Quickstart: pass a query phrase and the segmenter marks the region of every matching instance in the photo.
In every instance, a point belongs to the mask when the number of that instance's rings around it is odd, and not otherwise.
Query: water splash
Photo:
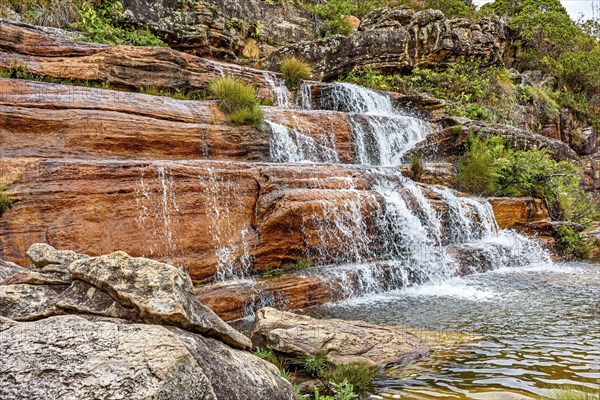
[[[291,95],[285,84],[283,80],[278,78],[275,74],[264,71],[263,76],[265,80],[269,86],[272,92],[275,97],[277,107],[282,108],[291,108],[290,101]]]
[[[266,123],[271,127],[270,148],[270,156],[272,161],[289,163],[298,162],[316,162],[339,163],[339,160],[334,133],[330,131],[330,135],[322,135],[321,138],[326,145],[319,143],[310,136],[303,133],[297,128],[291,129],[286,126],[267,120]]]

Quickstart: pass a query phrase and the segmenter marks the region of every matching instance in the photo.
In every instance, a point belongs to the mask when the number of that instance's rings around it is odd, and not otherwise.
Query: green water
[[[375,389],[370,398],[389,399],[526,399],[551,394],[550,389],[565,385],[575,388],[591,390],[600,394],[600,265],[577,263],[541,265],[518,269],[506,268],[484,274],[455,279],[439,285],[426,286],[325,306],[311,312],[320,316],[363,320],[375,323],[391,324],[406,327],[465,332],[481,338],[452,348],[441,349],[432,356],[408,365],[388,368],[375,382]]]

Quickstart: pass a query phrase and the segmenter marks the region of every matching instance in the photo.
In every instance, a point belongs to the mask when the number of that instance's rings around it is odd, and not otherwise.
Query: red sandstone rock
[[[50,77],[108,82],[114,85],[130,88],[151,87],[189,89],[201,89],[206,87],[207,83],[226,72],[257,86],[261,96],[272,99],[272,93],[262,71],[246,67],[201,58],[165,47],[127,46],[113,46],[77,41],[49,30],[2,21],[0,25],[0,68],[7,69],[16,66],[26,66],[27,72]]]
[[[501,229],[509,229],[515,227],[518,223],[542,221],[549,221],[550,217],[547,209],[545,205],[541,200],[528,198],[499,197],[489,199],[493,209],[498,224]]]

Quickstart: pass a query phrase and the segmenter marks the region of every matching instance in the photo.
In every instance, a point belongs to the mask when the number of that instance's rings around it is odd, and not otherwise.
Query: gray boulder
[[[36,400],[45,398],[66,400],[91,399],[217,400],[290,399],[295,398],[291,385],[280,377],[276,368],[247,352],[232,349],[217,341],[176,329],[153,325],[132,324],[118,319],[90,319],[77,316],[57,316],[33,322],[22,323],[0,317],[0,352],[2,359],[0,366],[0,399]]]
[[[473,58],[490,63],[501,63],[508,42],[505,25],[497,19],[485,18],[475,23],[467,19],[448,20],[440,10],[413,11],[405,8],[383,8],[374,11],[365,16],[358,31],[346,36],[338,35],[322,39],[297,43],[286,46],[270,54],[260,62],[261,67],[275,71],[285,56],[294,56],[306,60],[312,65],[316,78],[329,80],[358,69],[405,69],[415,67],[434,67],[454,62],[461,57]]]
[[[69,265],[68,269],[74,278],[95,286],[120,302],[123,306],[135,309],[145,323],[172,325],[218,339],[232,346],[243,349],[251,349],[251,343],[249,339],[225,323],[209,308],[203,305],[195,298],[192,281],[187,273],[173,266],[149,259],[131,257],[123,252],[116,252],[111,254],[92,258],[78,260]]]

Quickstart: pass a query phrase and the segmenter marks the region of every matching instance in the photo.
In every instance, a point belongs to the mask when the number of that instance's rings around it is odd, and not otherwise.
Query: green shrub
[[[434,9],[441,10],[447,18],[467,17],[469,14],[469,9],[465,2],[461,0],[425,0],[425,9]]]
[[[469,192],[491,196],[529,196],[545,200],[555,218],[579,223],[585,226],[598,219],[600,214],[597,204],[592,201],[591,197],[580,189],[580,177],[575,166],[565,161],[555,161],[547,150],[532,149],[524,151],[516,151],[505,145],[500,137],[492,137],[485,139],[470,137],[468,149],[458,162],[459,170],[458,180],[461,189]]]
[[[258,347],[254,351],[254,355],[262,359],[275,365],[281,372],[286,371],[286,374],[290,365],[290,361],[284,357],[277,354],[271,349]]]
[[[575,257],[582,258],[586,256],[595,247],[591,240],[585,237],[582,233],[578,232],[572,227],[568,225],[563,225],[557,229],[556,236],[555,236],[557,248],[562,255],[574,255]]]
[[[356,393],[366,393],[372,386],[372,381],[374,380],[377,370],[373,367],[360,364],[347,364],[345,365],[339,365],[325,372],[325,377],[332,382],[348,382]]]
[[[332,365],[327,358],[327,353],[324,351],[320,351],[314,356],[306,358],[302,360],[302,366],[304,370],[308,373],[313,376],[318,377],[323,375],[326,369],[329,369]]]
[[[493,137],[483,140],[478,137],[471,136],[468,145],[468,149],[464,156],[460,159],[458,164],[459,168],[458,180],[460,189],[472,193],[484,195],[493,195],[497,187],[495,183],[498,178],[497,166],[496,163],[498,159],[504,156],[505,150],[502,138],[498,137]]]
[[[1,187],[0,189],[0,218],[3,214],[3,213],[10,209],[12,206],[12,202],[8,196],[8,195]]]
[[[235,125],[251,125],[260,130],[263,120],[263,113],[259,106],[252,106],[254,107],[244,108],[234,111],[228,115],[228,123]]]
[[[289,87],[296,87],[302,80],[306,80],[311,78],[312,74],[312,69],[310,65],[305,61],[290,56],[284,58],[281,63],[280,67],[280,71],[283,75],[286,83]]]
[[[411,155],[411,162],[410,167],[411,173],[411,177],[413,180],[418,182],[421,181],[422,177],[424,173],[424,164],[421,155],[416,152]]]
[[[79,11],[78,22],[73,26],[85,33],[84,39],[89,41],[110,44],[128,44],[144,46],[165,46],[164,42],[149,31],[147,27],[138,28],[121,26],[123,15],[123,6],[120,0],[101,0],[91,1],[84,2]]]
[[[217,100],[219,106],[225,113],[229,114],[242,109],[251,108],[259,104],[255,90],[252,86],[242,82],[235,78],[230,76],[226,76],[213,80],[209,85],[209,90],[211,93]]]

